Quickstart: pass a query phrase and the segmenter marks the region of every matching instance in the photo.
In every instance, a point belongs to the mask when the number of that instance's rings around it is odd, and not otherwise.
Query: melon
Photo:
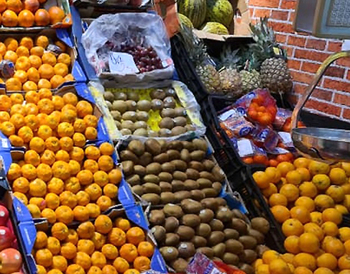
[[[227,29],[230,25],[233,19],[234,13],[231,3],[227,0],[206,0],[207,9],[206,10],[206,16],[205,21],[210,22],[217,22],[223,24]]]
[[[190,19],[184,15],[180,13],[178,13],[178,15],[180,23],[190,28],[193,28],[193,25]]]
[[[189,18],[195,28],[199,28],[204,22],[206,15],[206,4],[207,6],[206,0],[179,0],[178,3],[179,13],[183,14],[184,15],[188,18]]]
[[[207,22],[202,28],[203,31],[215,34],[224,35],[228,35],[229,33],[228,29],[222,24],[217,22]]]

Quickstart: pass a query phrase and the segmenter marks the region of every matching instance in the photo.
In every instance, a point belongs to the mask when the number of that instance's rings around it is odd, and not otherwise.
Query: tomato
[[[250,165],[254,163],[253,158],[251,157],[246,157],[242,158],[242,161],[246,164]]]

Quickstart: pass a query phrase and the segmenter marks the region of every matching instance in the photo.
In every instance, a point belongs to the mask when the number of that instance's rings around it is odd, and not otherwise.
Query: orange
[[[16,51],[18,47],[18,41],[15,39],[11,37],[9,37],[5,39],[4,43],[7,48],[7,50],[9,50]]]
[[[102,212],[105,211],[110,208],[113,204],[112,199],[104,195],[103,195],[101,196],[97,199],[96,203],[100,208],[100,209]]]
[[[97,147],[93,146],[88,146],[85,150],[85,156],[89,159],[98,160],[100,157],[100,151]]]
[[[131,227],[126,233],[127,241],[132,244],[137,245],[141,242],[144,241],[145,237],[145,233],[144,232],[141,228],[137,227]]]
[[[57,150],[55,157],[57,161],[60,160],[58,161],[63,161],[68,163],[70,159],[69,156],[68,152],[64,150],[59,150],[58,152]]]
[[[39,249],[45,248],[46,247],[48,238],[45,232],[39,231],[37,231],[36,237],[34,245],[34,248]]]
[[[118,273],[116,269],[111,265],[105,265],[102,270],[102,273],[105,274],[116,274]]]
[[[30,140],[29,145],[30,149],[31,149],[39,153],[43,152],[45,149],[45,144],[44,140],[39,137],[34,137]]]
[[[346,255],[345,255],[341,257],[340,257],[338,261],[338,265],[340,270],[346,270],[350,269],[350,256]]]
[[[50,16],[48,12],[44,9],[38,9],[35,13],[35,24],[38,26],[45,26],[49,25],[50,21]],[[41,44],[42,46],[45,44]],[[43,48],[46,48],[47,44],[46,46]]]
[[[287,172],[286,177],[287,183],[297,185],[301,184],[302,181],[302,177],[300,173],[296,170],[292,170]]]
[[[41,125],[38,130],[37,132],[37,136],[44,140],[46,140],[50,137],[52,136],[52,130],[49,126],[45,125]]]
[[[50,79],[54,76],[54,71],[52,66],[48,64],[45,64],[45,63],[41,65],[38,70],[40,75],[40,78],[49,80]]]
[[[119,184],[121,181],[122,177],[122,173],[120,169],[112,169],[108,174],[109,182],[113,184]]]
[[[31,64],[32,68],[33,68],[40,69],[38,68],[42,65],[42,61],[40,57],[36,55],[30,55],[29,58],[29,60]]]
[[[17,54],[13,51],[12,50],[8,50],[8,52],[7,50],[3,58],[4,60],[8,60],[15,64],[18,58]]]
[[[106,234],[110,232],[113,226],[111,219],[107,216],[105,215],[101,215],[97,217],[95,221],[95,227],[96,231],[102,234]]]
[[[103,235],[97,232],[96,231],[91,239],[92,240],[94,244],[96,249],[99,250],[103,247],[102,246],[106,243],[106,236]]]
[[[65,223],[60,222],[58,222],[54,224],[51,229],[51,235],[61,241],[65,240],[68,236],[68,228]]]
[[[93,203],[90,203],[86,205],[86,207],[89,211],[90,218],[95,218],[100,215],[100,210],[99,206]]]
[[[78,234],[81,239],[91,239],[91,237],[93,237],[95,230],[95,229],[94,225],[90,222],[84,222],[78,226],[77,231]]]
[[[314,211],[315,207],[314,201],[310,198],[305,196],[301,197],[300,197],[295,201],[295,205],[298,206],[302,206],[304,207],[310,212]]]
[[[14,11],[7,9],[9,10],[5,10],[2,14],[2,25],[6,27],[16,27],[18,24],[18,19],[17,15]],[[12,47],[8,47],[8,50],[16,50],[16,49]],[[19,0],[15,0],[16,2]],[[19,2],[21,3],[20,0]]]
[[[302,266],[307,268],[313,271],[316,269],[316,259],[310,254],[304,253],[300,253],[294,256],[293,264],[295,267],[299,267]]]
[[[108,242],[118,247],[124,245],[126,241],[126,235],[124,231],[118,228],[112,228],[112,229],[108,234]]]
[[[25,122],[24,117],[22,114],[16,113],[15,114],[14,113],[10,119],[10,122],[14,125],[17,130],[22,127],[25,126]]]
[[[285,221],[290,218],[290,213],[288,209],[284,206],[280,205],[276,205],[271,208],[271,211],[275,218],[279,223],[283,223]]]
[[[76,106],[78,102],[78,98],[74,93],[70,92],[67,93],[63,95],[63,99],[65,103],[66,104],[70,104],[74,106]]]
[[[332,198],[336,203],[342,202],[343,201],[345,197],[345,193],[343,188],[341,186],[335,185],[330,185],[326,191],[326,194]]]
[[[70,168],[69,164],[63,161],[58,161],[53,164],[52,169],[54,176],[55,177],[59,178],[63,180],[65,180],[69,178],[70,176]]]
[[[73,136],[74,146],[80,147],[84,147],[86,143],[86,139],[84,135],[82,133],[76,132]]]
[[[35,259],[36,263],[45,267],[50,267],[52,264],[52,257],[53,257],[51,252],[46,248],[45,249],[41,249],[36,252],[35,255]]]
[[[55,112],[57,111],[52,112],[50,115],[47,116],[46,122],[48,126],[52,129],[56,129],[59,124],[59,116],[58,118]]]
[[[54,193],[48,193],[48,195],[47,193],[45,197],[46,205],[47,207],[54,210],[59,207],[60,203],[60,200],[58,195]]]
[[[299,190],[295,185],[291,184],[286,184],[282,186],[280,190],[280,194],[284,195],[287,198],[288,202],[292,202],[296,200],[299,196]]]
[[[84,252],[89,255],[90,255],[95,251],[95,247],[93,242],[91,240],[85,239],[80,239],[78,242],[77,246],[77,250],[80,252]]]
[[[332,236],[334,237],[338,235],[339,231],[338,232],[338,227],[335,223],[328,221],[329,222],[324,222],[321,227],[323,230],[325,235],[328,236]]]
[[[339,185],[343,184],[347,182],[347,176],[345,171],[341,168],[335,167],[337,168],[333,168],[330,170],[329,177],[332,183],[332,184]]]
[[[321,212],[326,209],[329,208],[334,207],[334,200],[330,197],[327,195],[322,194],[317,196],[316,196],[315,200],[314,200],[316,208],[316,210]]]
[[[330,166],[328,164],[316,161],[311,161],[309,164],[308,168],[310,171],[311,175],[322,174],[328,174],[330,170]]]
[[[74,244],[72,245],[77,245],[79,240],[79,237],[76,231],[74,230],[76,229],[69,229],[68,231],[68,235],[66,240],[64,241],[67,242]]]
[[[100,186],[99,186],[95,183],[88,185],[85,189],[85,191],[89,194],[91,201],[96,201],[102,194],[102,190]]]
[[[60,204],[62,205],[69,206],[72,210],[77,204],[77,200],[76,195],[69,191],[64,191],[59,195],[60,199]]]
[[[312,233],[303,233],[299,238],[299,247],[302,252],[313,253],[319,252],[318,251],[320,247],[320,242],[317,236]]]
[[[103,187],[107,185],[109,181],[108,174],[106,172],[102,171],[97,171],[97,172],[93,174],[94,180],[94,182],[100,186],[101,187]]]
[[[321,267],[319,268],[314,271],[314,274],[333,274],[334,272],[329,269],[324,267]]]
[[[264,264],[270,264],[273,260],[280,259],[281,257],[281,255],[276,251],[272,250],[268,250],[263,253],[262,260]]]
[[[62,110],[61,118],[61,122],[65,122],[72,123],[75,121],[77,115],[76,112],[70,109],[66,110]]]
[[[38,83],[40,79],[40,75],[37,69],[33,67],[32,67],[27,70],[28,79],[30,81],[26,82],[23,86],[23,89],[26,91],[37,90],[38,88],[37,83]]]
[[[134,260],[133,265],[135,268],[136,269],[141,272],[141,271],[145,271],[150,269],[150,263],[151,263],[150,259],[145,256],[139,256]],[[273,267],[273,264],[271,264],[270,267]]]
[[[69,191],[75,194],[81,189],[81,186],[79,180],[75,177],[71,177],[65,181],[65,190],[68,191]]]
[[[310,214],[310,213],[306,207],[302,206],[295,206],[290,210],[291,218],[297,219],[298,220],[303,224],[307,223],[311,221]]]
[[[38,178],[42,179],[44,182],[48,182],[52,177],[52,171],[49,165],[41,163],[37,168],[37,174]]]
[[[314,223],[308,223],[304,225],[304,231],[307,233],[311,233],[318,237],[319,240],[322,241],[324,237],[324,233],[321,227]]]
[[[115,151],[113,145],[107,142],[105,142],[100,145],[99,149],[102,155],[107,155],[112,156],[112,155]]]
[[[37,115],[39,110],[38,109],[37,105],[33,103],[26,103],[25,107],[24,105],[27,116],[31,114],[36,115]]]
[[[334,208],[326,208],[322,213],[322,217],[324,222],[325,222],[329,221],[334,223],[338,225],[342,222],[342,215],[339,211]]]
[[[300,237],[292,235],[294,236],[289,236],[285,239],[284,244],[285,249],[290,253],[295,254],[296,254],[300,253],[299,242],[299,238]]]
[[[154,250],[154,246],[150,243],[146,241],[143,241],[139,243],[137,248],[139,256],[143,256],[151,258],[153,256]]]
[[[13,162],[10,166],[10,168],[7,175],[7,178],[12,181],[20,177],[21,177],[21,168],[18,164],[14,163]]]
[[[278,191],[278,190],[275,184],[271,183],[270,183],[268,188],[266,188],[261,191],[263,195],[267,198],[269,198],[272,194],[276,194]]]
[[[56,64],[56,58],[54,54],[50,52],[45,52],[42,57],[41,59],[42,59],[43,64],[48,64],[52,66],[53,68]],[[56,74],[55,70],[54,71]]]
[[[62,53],[58,56],[57,61],[58,63],[62,63],[68,66],[72,65],[71,64],[71,57],[66,53]]]
[[[45,208],[42,212],[41,215],[44,219],[45,217],[49,223],[52,224],[56,222],[56,215],[54,211],[55,210],[53,210],[49,208]]]
[[[123,273],[129,269],[129,264],[125,259],[121,257],[118,257],[114,260],[113,265],[117,271],[119,273]]]
[[[0,111],[0,123],[2,123],[6,121],[9,121],[10,120],[10,116],[8,112],[4,111]]]
[[[311,178],[310,173],[308,169],[303,167],[300,167],[295,170],[301,175],[302,182],[307,181],[309,181]]]
[[[318,190],[326,190],[330,185],[330,180],[328,176],[324,174],[317,174],[312,178],[312,182],[314,183]]]
[[[38,82],[38,88],[40,89],[44,88],[51,89],[52,87],[50,81],[49,81],[46,79],[40,79]],[[38,57],[40,60],[40,61],[42,60]]]
[[[91,171],[89,170],[81,170],[77,175],[77,177],[81,185],[90,185],[93,181],[93,175]]]
[[[341,227],[343,228],[339,228],[339,237],[342,242],[346,242],[346,241],[350,240],[350,228],[348,227]]]
[[[16,70],[16,71],[13,77],[17,79],[19,79],[22,84],[26,82],[28,78],[27,75],[27,73],[23,70]]]
[[[60,242],[57,238],[53,237],[48,237],[47,243],[47,247],[51,252],[54,255],[58,255],[60,251],[61,245],[60,246]]]
[[[8,79],[7,79],[5,84],[7,89],[7,90],[12,91],[18,91],[22,90],[22,85],[19,79],[15,78],[10,78]]]
[[[37,269],[37,273],[40,274],[46,274],[47,272],[45,267],[40,265],[36,265]]]
[[[83,119],[85,123],[88,126],[86,127],[90,127],[97,128],[98,120],[96,116],[92,115],[86,115]]]
[[[24,102],[24,98],[22,94],[18,93],[13,93],[15,94],[11,94],[10,97],[12,104],[12,105],[17,104],[22,104]]]
[[[47,114],[51,114],[54,110],[54,105],[52,101],[50,99],[44,98],[45,99],[41,99],[38,103],[39,112]]]
[[[15,179],[12,185],[12,188],[14,192],[16,192],[27,193],[29,190],[29,182],[26,178],[22,177],[19,177]],[[20,168],[19,171],[20,173]],[[12,179],[11,180],[12,182]]]
[[[20,41],[19,45],[22,46],[23,46],[30,50],[33,46],[34,45],[33,42],[32,38],[28,37],[23,37]]]
[[[106,264],[107,262],[106,258],[103,254],[102,252],[96,251],[91,255],[91,259],[92,265],[96,266],[102,269]]]
[[[89,159],[88,159],[84,161],[84,169],[89,170],[93,173],[97,172],[99,168],[99,167],[96,161]]]
[[[60,75],[60,76],[64,77],[68,74],[69,70],[68,72],[68,66],[66,64],[60,63],[58,63],[54,65],[54,71],[56,75]],[[92,113],[92,108],[90,104],[91,109],[91,113],[87,113],[90,114]]]
[[[53,88],[57,88],[66,81],[64,79],[61,75],[55,75],[50,79],[50,83],[52,87]]]
[[[37,92],[35,91],[30,91],[25,94],[25,99],[27,103],[32,103],[37,104],[39,102],[40,98]]]
[[[13,195],[23,203],[23,204],[28,205],[28,200],[25,194],[18,192],[14,192]],[[39,216],[40,215],[40,211],[38,208],[39,212]]]
[[[85,272],[83,268],[79,265],[75,264],[70,264],[67,268],[66,272],[64,273],[67,274],[85,274]]]
[[[75,220],[80,221],[80,222],[87,221],[89,218],[89,213],[88,209],[83,206],[77,205],[73,210]]]
[[[61,249],[61,255],[65,257],[65,258],[70,260],[74,259],[77,254],[77,250],[75,245],[69,242],[67,243],[62,244]]]
[[[7,49],[6,48],[5,44],[1,42],[0,43],[0,55],[4,56],[6,52]],[[1,9],[2,9],[2,5],[7,3],[3,1],[5,0],[1,0],[0,2],[0,12],[4,11],[2,10]]]
[[[294,235],[299,236],[304,232],[304,228],[302,224],[299,220],[295,219],[287,219],[282,225],[282,230],[285,236],[290,236]]]
[[[118,249],[114,246],[111,244],[104,244],[101,250],[102,253],[107,259],[112,260],[116,259],[118,256]]]
[[[16,62],[15,66],[16,70],[22,70],[27,71],[30,67],[31,69],[31,64],[28,57],[26,56],[19,56]]]
[[[66,111],[67,110],[71,110],[75,112],[76,114],[76,107],[71,104],[65,104],[61,111],[62,112]]]
[[[73,75],[72,74],[68,74],[64,77],[65,81],[65,82],[70,81],[75,81],[75,79]]]
[[[63,205],[61,206],[59,206],[55,211],[57,220],[66,224],[70,224],[73,220],[74,219],[74,215],[72,210],[70,207]]]
[[[28,204],[27,207],[33,219],[34,218],[39,218],[41,217],[41,213],[39,207],[36,205],[32,204]]]
[[[311,222],[316,224],[318,225],[322,225],[323,224],[322,217],[322,213],[318,212],[312,212],[311,214],[310,212]]]
[[[71,138],[67,137],[62,137],[59,142],[60,144],[61,149],[65,151],[69,151],[68,152],[72,150],[73,148],[73,140]]]
[[[73,160],[71,160],[70,159],[69,164],[71,171],[71,175],[75,175],[79,173],[78,172],[80,171],[80,165],[77,161]]]
[[[47,148],[48,149],[54,152],[57,152],[60,148],[59,140],[55,137],[50,137],[45,140],[45,144]]]
[[[294,165],[288,162],[283,162],[279,164],[278,164],[277,168],[280,172],[282,177],[285,177],[288,172],[293,170],[295,169]]]
[[[325,250],[326,252],[330,253],[336,257],[340,257],[340,256],[344,255],[345,251],[345,249],[343,244],[339,239],[333,238],[328,241],[325,246],[326,247]]]
[[[348,240],[344,242],[345,253],[348,255],[350,254],[350,240]]]
[[[36,173],[36,169],[33,165],[29,164],[26,164],[21,167],[23,177],[24,177],[29,180],[33,180],[35,179],[37,175]]]
[[[47,187],[44,181],[38,178],[30,182],[29,187],[29,194],[36,197],[43,197],[45,196],[47,191]]]
[[[93,109],[90,103],[84,100],[80,101],[79,101],[76,106],[79,118],[83,118],[88,115],[92,115],[93,111]],[[58,65],[65,66],[67,65],[62,64],[58,64]],[[67,71],[68,73],[68,69],[67,67]],[[64,76],[66,75],[61,75]]]
[[[107,172],[111,171],[112,170],[114,166],[114,162],[112,158],[111,157],[106,155],[102,155],[98,160],[98,164],[100,168],[100,170]]]
[[[63,122],[58,125],[57,132],[59,137],[72,137],[74,133],[74,129],[72,125],[71,124],[66,122]]]
[[[15,135],[11,135],[10,137],[9,135],[9,140],[12,146],[19,147],[24,145],[24,141],[19,137]]]
[[[335,206],[336,211],[337,210],[342,214],[347,214],[349,213],[348,209],[343,205],[337,204]]]
[[[18,15],[18,25],[22,27],[30,27],[34,25],[34,20],[35,20],[34,16],[32,12],[28,10],[22,10]]]
[[[333,255],[329,253],[325,253],[316,258],[317,266],[320,267],[325,267],[332,270],[335,270],[337,267],[338,262],[336,257]]]
[[[310,160],[306,158],[302,157],[295,159],[293,163],[296,168],[308,168],[309,164],[310,164]]]
[[[97,130],[95,128],[91,127],[87,127],[84,134],[85,134],[86,138],[89,140],[96,140],[97,138]]]
[[[78,205],[85,206],[90,202],[90,196],[84,191],[79,191],[76,195],[76,197],[78,201]],[[89,216],[89,212],[88,210],[88,214]]]
[[[76,256],[73,261],[76,264],[80,265],[82,267],[86,270],[90,269],[91,265],[91,260],[89,255],[83,252],[77,252]]]
[[[112,184],[108,184],[103,187],[103,194],[112,199],[113,199],[117,198],[118,192],[118,187]],[[94,176],[96,174],[95,172]]]
[[[38,46],[42,47],[42,48],[46,49],[46,48],[49,44],[49,40],[47,36],[41,35],[42,36],[38,36],[35,41],[35,45]]]
[[[56,6],[52,6],[48,11],[50,16],[50,23],[53,25],[57,23],[61,23],[65,16],[65,15],[64,11],[60,8]]]
[[[120,248],[119,252],[121,257],[128,261],[130,263],[131,263],[135,260],[138,255],[137,249],[136,246],[130,243],[126,243]]]
[[[40,164],[41,160],[40,162],[40,157],[38,153],[36,151],[32,150],[28,150],[28,152],[27,150],[24,156],[24,159],[25,163],[30,164],[31,164],[37,167]]]
[[[96,266],[91,266],[88,272],[86,273],[89,274],[104,274],[100,268]],[[109,266],[108,264],[107,266]]]
[[[63,272],[67,269],[68,263],[66,258],[60,255],[56,256],[53,257],[53,262],[52,266],[53,268]]]

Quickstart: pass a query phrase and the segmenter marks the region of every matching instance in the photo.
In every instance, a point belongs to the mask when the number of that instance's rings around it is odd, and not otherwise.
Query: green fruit
[[[190,19],[184,15],[180,13],[178,13],[178,15],[180,23],[185,25],[190,28],[193,28],[193,25]]]
[[[202,28],[203,31],[215,34],[222,35],[228,35],[229,33],[229,32],[225,26],[223,24],[215,22],[207,22]]]
[[[179,13],[183,14],[184,15],[188,18],[189,18],[195,28],[199,28],[203,23],[205,19],[206,15],[206,0],[181,0],[178,2],[179,6]]]
[[[206,1],[207,5],[206,16],[205,20],[209,22],[217,22],[222,24],[227,27],[229,27],[233,19],[234,12],[231,3],[227,0],[208,0]]]

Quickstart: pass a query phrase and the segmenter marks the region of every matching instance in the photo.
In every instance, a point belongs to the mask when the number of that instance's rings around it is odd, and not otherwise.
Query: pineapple
[[[268,88],[271,92],[278,93],[285,93],[290,91],[293,85],[290,73],[286,63],[286,52],[279,47],[275,40],[275,36],[272,28],[269,27],[267,18],[261,19],[259,23],[251,27],[253,38],[256,43],[251,45],[250,48],[252,55],[257,61],[258,66],[260,66],[260,73],[263,87]]]
[[[191,29],[184,25],[181,25],[181,32],[185,47],[189,55],[189,57],[195,66],[197,74],[208,92],[211,93],[221,93],[221,84],[219,72],[216,69],[214,62],[211,58],[207,53],[206,48],[203,42],[195,35]]]
[[[261,87],[261,78],[259,72],[255,70],[244,70],[240,71],[240,76],[242,80],[242,91],[245,93],[247,93],[260,87]]]
[[[237,64],[240,58],[237,56],[238,50],[233,51],[228,47],[223,50],[221,54],[221,68],[219,71],[222,90],[225,93],[230,94],[236,96],[240,96],[242,92],[242,83],[240,74],[237,69]]]

